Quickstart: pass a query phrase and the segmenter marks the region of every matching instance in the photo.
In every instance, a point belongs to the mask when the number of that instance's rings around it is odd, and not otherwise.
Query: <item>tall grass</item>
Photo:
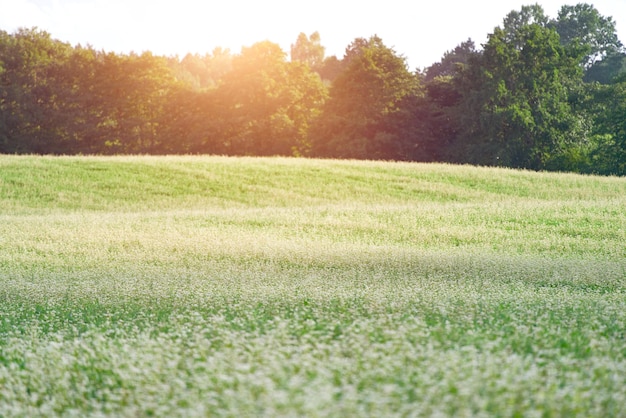
[[[320,160],[199,157],[4,157],[0,157],[0,416],[434,416],[625,416],[626,406],[626,181],[621,179],[462,166]]]

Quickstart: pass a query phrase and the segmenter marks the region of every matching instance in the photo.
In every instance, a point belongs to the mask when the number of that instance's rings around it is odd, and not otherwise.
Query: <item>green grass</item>
[[[459,416],[626,417],[626,179],[443,165],[289,159],[194,157],[4,157],[0,157],[0,416]]]

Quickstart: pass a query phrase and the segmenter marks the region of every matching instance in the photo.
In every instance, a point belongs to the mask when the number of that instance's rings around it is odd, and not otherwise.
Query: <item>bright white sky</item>
[[[563,4],[575,4],[583,1],[551,0],[437,0],[425,2],[401,0],[311,0],[306,2],[291,0],[219,0],[0,0],[0,29],[11,33],[20,27],[30,28],[35,26],[50,33],[52,37],[73,44],[92,45],[95,49],[118,52],[141,52],[149,50],[158,55],[184,55],[189,52],[204,54],[218,47],[228,48],[235,53],[240,52],[242,46],[249,46],[259,41],[268,40],[279,44],[286,53],[301,31],[309,35],[318,30],[328,55],[336,55],[341,58],[346,47],[356,37],[380,36],[385,44],[407,58],[411,68],[425,67],[439,60],[445,52],[470,37],[479,45],[485,42],[486,38],[511,10],[520,10],[521,6],[539,2],[549,17],[555,17]],[[617,23],[619,39],[626,44],[626,0],[588,0],[605,16],[612,16]]]

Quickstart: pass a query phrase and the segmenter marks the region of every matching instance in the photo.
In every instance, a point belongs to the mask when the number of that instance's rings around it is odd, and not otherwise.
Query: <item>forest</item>
[[[0,31],[0,154],[108,155],[127,154],[204,154],[395,160],[425,162],[440,162],[626,176],[626,49],[617,36],[615,22],[589,4],[562,7],[554,19],[546,15],[540,4],[530,5],[509,13],[479,47],[470,38],[444,53],[440,61],[421,69],[408,69],[407,60],[377,36],[356,39],[346,47],[344,57],[326,56],[320,33],[300,33],[288,53],[270,41],[259,42],[236,53],[218,48],[204,55],[158,56],[149,52],[120,54],[62,42],[36,28],[23,28],[11,33]]]

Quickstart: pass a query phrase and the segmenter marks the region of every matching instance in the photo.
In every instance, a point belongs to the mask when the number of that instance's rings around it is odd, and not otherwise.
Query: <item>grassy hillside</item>
[[[535,201],[572,202],[621,199],[626,188],[623,178],[585,177],[573,174],[538,173],[502,169],[444,165],[353,161],[327,161],[296,159],[226,158],[210,157],[47,157],[4,156],[0,158],[0,210],[22,213],[35,210],[145,211],[148,202],[154,210],[225,208],[302,207],[349,204],[390,204],[443,203],[450,202],[483,204],[490,202],[518,199]]]
[[[626,414],[626,193],[626,179],[526,172],[502,169],[375,162],[203,157],[2,157],[0,166],[0,416],[48,415],[315,416],[460,416],[467,415],[622,416]]]

